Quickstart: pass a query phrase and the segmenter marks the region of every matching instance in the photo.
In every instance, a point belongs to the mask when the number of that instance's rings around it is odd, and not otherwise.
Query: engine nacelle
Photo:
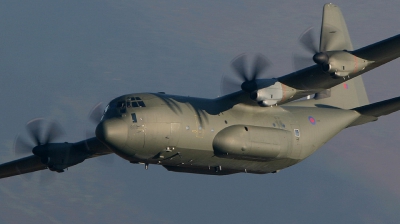
[[[271,128],[254,126],[234,125],[221,130],[214,138],[213,143],[214,154],[220,157],[247,160],[270,160],[276,158],[280,158],[286,155],[290,145],[291,140],[290,136],[291,136],[290,132],[286,130]]]
[[[365,67],[373,62],[357,57],[346,51],[334,51],[330,52],[325,52],[328,54],[329,58],[328,63],[322,65],[323,72],[324,71],[330,73],[334,73],[336,76],[343,77],[356,73],[365,69]]]
[[[285,102],[286,100],[291,98],[296,92],[296,90],[283,84],[279,82],[274,82],[274,84],[270,84],[269,86],[254,91],[250,94],[250,98],[255,101],[261,106],[270,106]],[[263,85],[261,84],[263,83],[259,84],[257,85]]]
[[[64,169],[82,162],[87,158],[88,158],[89,154],[86,150],[80,148],[71,143],[48,143],[50,144],[36,146],[33,150],[34,154],[40,157],[43,164],[47,165],[50,170],[55,171],[62,172]]]

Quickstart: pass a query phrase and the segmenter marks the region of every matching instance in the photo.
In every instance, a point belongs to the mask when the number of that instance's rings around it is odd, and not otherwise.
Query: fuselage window
[[[120,113],[126,113],[126,103],[124,102],[119,102],[118,101],[117,106],[120,110]]]
[[[137,118],[135,113],[132,113],[131,115],[133,123],[137,123]]]
[[[294,129],[294,133],[296,137],[300,137],[300,133],[299,129]]]

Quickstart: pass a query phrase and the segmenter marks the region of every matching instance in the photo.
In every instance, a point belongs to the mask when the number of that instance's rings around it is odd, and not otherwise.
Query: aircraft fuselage
[[[235,100],[230,100],[217,98],[213,100],[160,94],[151,94],[144,93],[126,95],[116,98],[108,105],[101,123],[97,126],[96,133],[97,137],[110,147],[116,154],[133,163],[158,164],[163,166],[172,171],[222,175],[241,172],[254,173],[268,173],[277,171],[295,164],[299,162],[313,153],[326,142],[358,118],[359,114],[355,111],[327,108],[278,106],[268,107],[262,107],[236,103]]]

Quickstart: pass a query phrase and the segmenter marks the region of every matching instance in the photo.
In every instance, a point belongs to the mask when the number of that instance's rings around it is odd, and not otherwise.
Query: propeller
[[[257,89],[257,85],[256,80],[260,78],[262,73],[269,68],[271,64],[265,56],[261,54],[257,54],[254,59],[254,62],[252,68],[252,70],[249,74],[247,71],[247,62],[246,58],[247,58],[246,54],[241,54],[231,61],[231,65],[235,72],[237,79],[232,78],[227,76],[223,76],[221,83],[221,94],[224,95],[237,91],[238,91],[240,87],[243,91],[250,93]]]
[[[315,37],[313,29],[315,28],[311,27],[310,27],[304,31],[300,36],[298,40],[301,46],[309,53],[313,55],[312,58],[313,62],[317,64],[322,66],[327,65],[329,61],[329,57],[323,49],[317,47],[317,42],[314,37]],[[293,62],[294,68],[296,71],[308,66],[312,63],[309,56],[303,56],[296,54],[292,57],[294,58]]]
[[[104,108],[103,107],[103,103],[101,102],[99,102],[92,108],[88,116],[88,118],[92,123],[96,125],[100,122],[103,115]],[[86,130],[86,139],[87,139],[91,138],[96,137],[94,131],[92,131]]]
[[[88,116],[89,120],[96,125],[100,122],[103,115],[104,110],[103,103],[101,102],[99,102],[92,108]],[[105,155],[103,156],[99,156],[98,159],[102,164],[111,166],[114,162],[114,155]],[[88,140],[92,138],[96,137],[96,136],[93,130],[86,130],[86,147],[88,151],[92,151],[90,149],[90,144],[88,144]]]
[[[98,124],[100,122],[103,115],[104,108],[103,107],[102,102],[100,102],[94,106],[91,110],[88,117],[93,123]]]
[[[100,123],[101,119],[102,118],[104,109],[103,108],[102,102],[99,102],[92,108],[88,116],[88,118],[92,123],[96,125],[99,123]],[[92,131],[86,130],[86,139],[87,139],[91,138],[96,137],[94,131]],[[86,143],[87,147],[87,149],[90,151],[89,147]]]
[[[49,143],[50,143],[64,134],[64,132],[60,125],[56,121],[51,121],[48,125],[47,131],[45,133],[43,130],[43,124],[45,120],[42,118],[37,118],[32,120],[27,123],[26,128],[31,139],[33,143],[29,143],[20,135],[17,136],[14,145],[14,151],[16,155],[21,156],[32,153],[37,156],[41,158],[42,163],[48,165],[48,159],[47,155],[48,151],[47,147]],[[40,183],[45,184],[50,182],[55,179],[55,174],[52,172],[40,172]],[[28,173],[24,175],[29,180],[31,179],[31,175],[32,174]]]
[[[14,144],[14,150],[15,154],[20,156],[25,154],[32,153],[36,155],[41,157],[45,156],[47,149],[47,145],[64,134],[64,132],[60,125],[56,121],[51,121],[47,130],[44,134],[42,126],[45,120],[42,118],[37,118],[32,120],[27,123],[26,128],[30,137],[34,144],[30,144],[19,135],[17,137]]]

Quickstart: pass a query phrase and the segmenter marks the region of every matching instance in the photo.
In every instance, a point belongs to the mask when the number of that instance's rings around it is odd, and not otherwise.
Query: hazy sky
[[[86,130],[93,130],[95,126],[88,121],[87,116],[92,107],[99,102],[107,102],[120,95],[136,92],[165,92],[173,94],[215,98],[220,94],[220,80],[223,75],[233,75],[229,63],[237,55],[244,52],[265,54],[274,65],[268,72],[273,76],[278,77],[292,72],[292,53],[305,53],[299,46],[297,39],[306,28],[313,26],[320,30],[323,2],[315,0],[295,1],[88,1],[4,1],[0,2],[0,123],[0,163],[17,159],[12,150],[13,142],[18,133],[26,136],[25,123],[34,118],[41,117],[58,120],[67,133],[60,141],[74,142],[84,139]],[[303,162],[278,173],[265,175],[239,174],[221,177],[168,172],[163,167],[154,165],[145,170],[143,165],[133,165],[115,155],[111,166],[93,158],[57,176],[55,181],[44,185],[39,184],[40,171],[30,178],[14,177],[0,180],[0,223],[128,223],[388,223],[400,223],[400,155],[399,142],[400,112],[381,118],[375,122],[345,130]],[[398,34],[400,27],[400,1],[343,1],[334,2],[340,6],[347,23],[355,49]],[[398,96],[400,59],[363,75],[370,101],[375,102]]]

